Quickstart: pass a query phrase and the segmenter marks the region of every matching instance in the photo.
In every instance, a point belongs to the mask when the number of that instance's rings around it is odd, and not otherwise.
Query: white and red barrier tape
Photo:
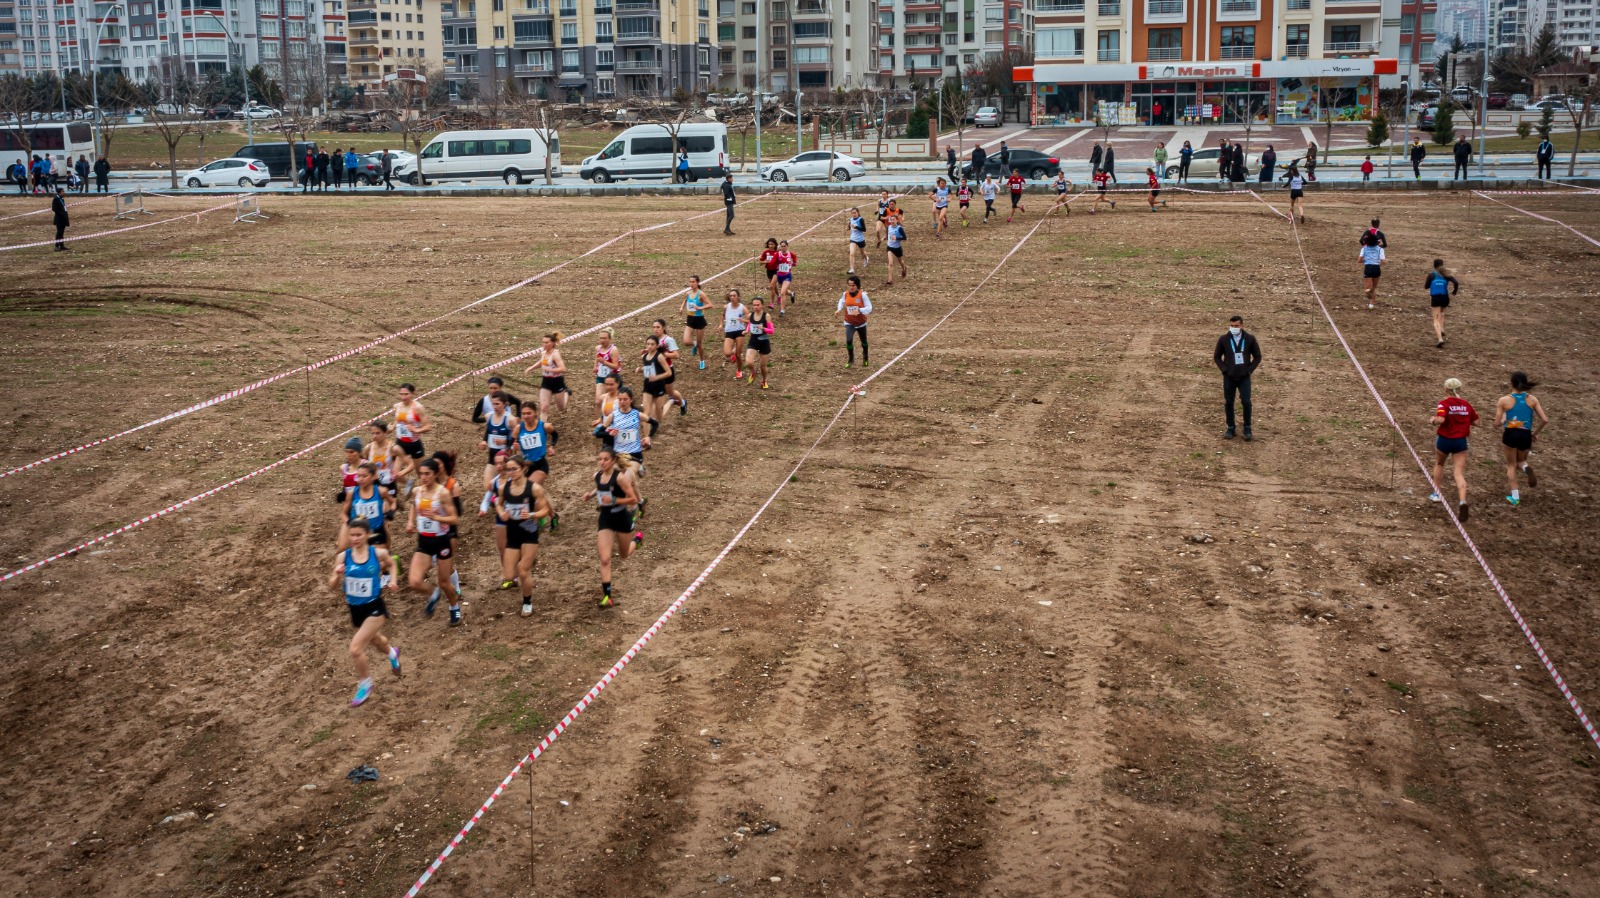
[[[4,574],[0,576],[0,583],[4,583],[123,534],[306,456],[392,413],[389,409],[292,454],[225,483],[171,505],[103,534]],[[417,398],[426,398],[468,378],[489,372],[540,353],[543,349],[535,348],[456,376],[421,394]],[[564,338],[564,344],[644,313],[683,294],[685,290],[680,289],[655,301]],[[747,257],[701,282],[708,283],[735,271],[749,263],[754,257]],[[790,239],[794,242],[841,214],[839,209]]]
[[[1449,501],[1439,503],[1486,575],[1490,583],[1587,734],[1596,746],[1600,748],[1600,734],[1517,607],[1501,584],[1491,567],[1457,516]],[[1331,329],[1385,417],[1399,436],[1433,492],[1443,495],[1425,463],[1416,450],[1330,313],[1315,283],[1297,224],[1291,219],[1291,225],[1309,287]]]
[[[1591,244],[1600,247],[1600,242],[1565,223],[1556,219],[1526,210],[1488,195],[1481,191],[1472,191],[1476,195],[1535,219],[1558,225]]]
[[[202,215],[234,207],[238,195],[232,195],[227,203],[194,212],[190,212],[170,218],[114,229],[76,236],[64,237],[61,242],[72,242],[102,237],[115,234],[129,232],[185,220],[192,217],[197,221]],[[57,242],[53,238],[29,243],[0,247],[0,252],[53,245]]]
[[[122,191],[117,193],[99,194],[89,198],[67,203],[68,208],[81,205],[98,200],[114,198],[133,191]],[[0,216],[0,221],[4,221],[52,212],[51,208],[47,207],[26,212],[4,216]],[[33,196],[46,196],[39,194]]]
[[[721,208],[685,218],[630,230],[589,250],[519,282],[448,312],[369,342],[343,351],[320,361],[290,369],[229,391],[201,402],[113,434],[47,456],[0,473],[0,480],[115,440],[222,403],[291,377],[312,372],[384,344],[524,287],[554,273],[571,264],[611,246],[627,237],[722,213]],[[767,195],[763,194],[743,202],[753,202]]]
[[[791,482],[856,399],[862,394],[862,388],[898,362],[930,336],[986,285],[1000,269],[1048,220],[1042,217],[964,298],[914,342],[859,385],[850,389],[843,403],[773,492],[706,567],[545,736],[532,750],[520,759],[406,893],[406,898],[415,898],[526,766],[539,758],[575,721],[621,673],[702,586],[753,528]]]

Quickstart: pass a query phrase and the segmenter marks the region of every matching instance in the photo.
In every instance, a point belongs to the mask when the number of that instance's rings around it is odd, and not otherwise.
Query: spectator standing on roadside
[[[972,180],[980,180],[986,176],[985,168],[987,160],[987,152],[980,146],[975,146],[971,154]]]
[[[730,236],[735,235],[730,228],[735,215],[736,196],[734,190],[732,172],[726,172],[722,186],[722,194],[726,212],[726,217],[724,234]]]
[[[17,159],[12,165],[8,167],[7,174],[8,179],[15,183],[18,189],[19,195],[27,195],[28,168],[22,159]]]
[[[680,147],[678,158],[676,164],[676,170],[675,183],[685,184],[689,183],[690,167],[689,157],[686,148]]]
[[[1261,362],[1261,353],[1256,337],[1242,329],[1242,316],[1235,315],[1230,318],[1228,332],[1219,337],[1214,350],[1214,362],[1222,373],[1227,427],[1224,438],[1233,439],[1237,433],[1234,404],[1236,393],[1243,408],[1243,436],[1246,441],[1253,440],[1252,421],[1251,376]]]
[[[1451,180],[1464,179],[1468,177],[1468,166],[1472,153],[1471,145],[1465,134],[1459,136],[1453,147],[1454,163],[1454,171]]]
[[[342,189],[343,175],[345,169],[343,148],[336,148],[329,156],[329,171],[335,191]]]
[[[946,163],[948,179],[951,183],[955,183],[957,180],[956,174],[957,160],[954,147],[947,145],[946,150]]]
[[[1218,156],[1218,180],[1225,180],[1229,179],[1232,151],[1232,145],[1225,137],[1220,141]]]
[[[94,164],[93,170],[96,180],[96,192],[101,193],[107,193],[109,189],[108,181],[111,167],[104,154],[100,154]]]
[[[302,194],[307,193],[312,187],[315,174],[315,151],[313,147],[307,150],[300,167]]]
[[[1166,150],[1164,142],[1158,141],[1156,148],[1153,154],[1154,170],[1159,178],[1164,178],[1166,172],[1168,157],[1168,151]],[[1159,115],[1159,103],[1155,106],[1157,110],[1156,115]]]
[[[1553,143],[1547,138],[1541,140],[1536,150],[1536,159],[1538,166],[1538,178],[1542,180],[1551,178],[1552,163],[1555,150]]]
[[[1178,180],[1182,183],[1187,183],[1189,170],[1194,152],[1190,141],[1186,140],[1183,144],[1179,151],[1179,155],[1180,161],[1179,165]]]
[[[395,187],[392,181],[393,161],[393,157],[386,148],[382,151],[381,162],[381,169],[383,182],[387,191],[393,191]]]
[[[347,150],[342,161],[349,187],[353,192],[356,188],[358,183],[358,174],[360,167],[360,160],[353,147]]]
[[[81,194],[88,194],[88,180],[91,168],[86,156],[81,153],[78,160],[74,166],[74,170],[78,177],[78,192]]]
[[[1318,148],[1315,142],[1310,142],[1307,147],[1306,156],[1306,179],[1312,182],[1316,182],[1315,169],[1317,162]]]
[[[1273,145],[1268,145],[1262,155],[1260,161],[1260,169],[1258,177],[1259,183],[1268,184],[1273,183],[1277,158]]]
[[[328,152],[320,149],[315,158],[315,166],[316,188],[322,192],[326,192],[330,181],[329,171],[330,167],[330,157]]]
[[[1115,153],[1114,148],[1111,143],[1107,141],[1102,162],[1102,167],[1109,177],[1112,182],[1118,183],[1115,168]]]
[[[1409,150],[1409,157],[1414,173],[1414,179],[1420,181],[1420,167],[1428,152],[1422,143],[1420,137],[1414,137],[1412,144]]]
[[[1010,169],[1010,149],[1005,141],[1001,141],[1000,148],[996,156],[1002,176]]]
[[[1103,157],[1104,147],[1100,141],[1096,141],[1093,146],[1089,160],[1091,171],[1091,175],[1096,172],[1101,170]]]
[[[64,193],[64,188],[57,186],[52,201],[53,223],[56,229],[55,246],[55,251],[67,251],[64,242],[64,232],[70,225],[70,220]]]

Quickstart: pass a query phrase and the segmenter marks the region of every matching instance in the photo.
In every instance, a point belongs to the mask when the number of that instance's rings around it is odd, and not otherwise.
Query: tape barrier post
[[[140,189],[135,189],[116,196],[116,213],[113,220],[120,220],[136,216],[141,214],[150,215],[154,214],[144,208],[144,191]]]
[[[4,583],[80,552],[246,482],[308,455],[392,414],[392,409],[387,409],[340,432],[256,470],[178,502],[103,534],[4,574],[0,576],[0,583]],[[417,398],[426,398],[468,378],[486,373],[542,353],[542,348],[535,348],[456,376],[421,394]],[[642,314],[683,294],[681,289],[666,296],[565,338],[566,343]],[[708,283],[737,270],[756,258],[751,255],[701,282]],[[792,243],[842,214],[840,209],[790,239]]]
[[[237,199],[235,223],[251,223],[268,218],[260,209],[257,195],[251,194],[241,194]]]
[[[0,480],[138,432],[185,416],[247,394],[276,382],[304,373],[308,373],[351,357],[404,336],[531,284],[565,267],[602,250],[633,234],[651,231],[721,213],[722,209],[628,231],[600,244],[581,254],[503,289],[446,313],[308,365],[296,367],[218,395],[209,399],[127,429],[1,472]],[[763,198],[764,193],[743,202],[753,202]]]
[[[75,236],[65,237],[62,242],[74,242],[138,230],[185,220],[193,216],[230,208],[234,205],[234,198],[230,196],[226,203],[205,209],[197,213],[186,213],[170,218],[109,230]],[[53,245],[56,241],[50,239],[28,243],[0,247],[0,252],[18,250]]]
[[[1559,226],[1565,229],[1594,246],[1600,247],[1600,241],[1590,237],[1567,224],[1554,218],[1535,213],[1510,204],[1480,191],[1472,191],[1475,195],[1513,210],[1529,217]]]
[[[406,898],[415,898],[526,766],[539,758],[552,745],[622,672],[704,584],[758,522],[842,418],[855,400],[864,394],[863,387],[902,359],[924,341],[982,289],[1004,265],[1047,221],[1042,218],[996,264],[987,276],[925,333],[861,384],[850,389],[845,400],[814,441],[764,502],[707,566],[652,624],[528,754],[519,759],[510,772],[496,787],[406,893]],[[835,216],[831,216],[807,231],[814,229]]]
[[[1582,705],[1555,665],[1456,514],[1448,501],[1441,501],[1440,505],[1488,579],[1491,585],[1594,745],[1600,749],[1600,732],[1590,720]],[[1297,224],[1291,219],[1290,224],[1310,290],[1330,328],[1381,411],[1412,457],[1433,493],[1442,495],[1426,464],[1416,450],[1330,313],[1315,283]]]

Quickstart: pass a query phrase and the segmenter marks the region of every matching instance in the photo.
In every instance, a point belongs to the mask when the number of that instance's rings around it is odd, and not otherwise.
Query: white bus
[[[621,179],[673,177],[677,160],[671,132],[662,124],[641,124],[626,129],[601,152],[582,161],[579,174],[583,179],[601,183]],[[689,155],[691,180],[722,177],[727,167],[727,126],[720,123],[686,123],[678,129],[678,143]]]
[[[81,155],[93,160],[95,155],[92,126],[89,122],[51,123],[42,122],[37,124],[27,124],[20,126],[26,129],[33,154],[42,156],[47,154],[57,160],[64,159],[74,161]],[[13,123],[0,124],[0,168],[8,167],[23,155],[24,149],[18,133],[18,126]]]
[[[393,168],[393,177],[414,184],[418,183],[418,164],[424,177],[429,180],[501,179],[508,185],[527,183],[529,179],[543,176],[547,154],[553,176],[561,174],[559,137],[553,133],[548,147],[535,129],[495,129],[487,130],[444,132],[433,138],[423,149],[417,162],[407,162]]]

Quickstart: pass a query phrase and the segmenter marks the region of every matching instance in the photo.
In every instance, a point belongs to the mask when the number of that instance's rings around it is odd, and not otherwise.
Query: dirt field
[[[704,590],[558,743],[511,786],[424,895],[1582,896],[1600,893],[1593,824],[1600,809],[1596,753],[1438,507],[1309,299],[1288,226],[1251,199],[1178,197],[1157,217],[1133,194],[1114,212],[1052,221],[924,346],[873,384]],[[22,896],[402,895],[493,787],[741,527],[839,407],[852,383],[830,312],[843,280],[841,219],[798,242],[800,304],[778,327],[772,390],[756,391],[717,367],[680,374],[692,411],[666,419],[649,458],[644,548],[617,567],[618,610],[598,611],[592,511],[579,500],[593,469],[582,378],[549,483],[567,524],[542,544],[534,618],[499,591],[490,528],[474,518],[462,528],[466,626],[421,619],[421,596],[390,597],[407,676],[378,675],[374,700],[351,710],[348,614],[323,584],[333,560],[337,450],[295,463],[0,588],[0,837],[7,894]],[[227,215],[6,257],[0,312],[7,469],[455,308],[632,228],[704,210],[703,200],[409,200],[345,198],[267,202],[268,223],[234,226]],[[1313,194],[1306,234],[1319,287],[1415,445],[1431,446],[1427,417],[1452,374],[1488,419],[1511,369],[1528,370],[1555,422],[1534,453],[1541,484],[1511,509],[1492,426],[1474,436],[1471,533],[1580,697],[1600,706],[1593,454],[1600,430],[1582,411],[1597,387],[1596,251],[1564,230],[1463,195]],[[422,387],[636,307],[823,220],[841,201],[815,195],[749,203],[726,239],[717,216],[631,238],[540,283],[338,364],[0,482],[0,552],[16,567],[268,463],[382,411],[403,379]],[[1036,219],[1043,197],[1016,224],[966,228],[935,244],[922,199],[911,204],[910,282],[884,288],[880,255],[868,270],[875,365],[884,363],[975,287]],[[1254,443],[1224,442],[1212,345],[1235,310],[1262,342]],[[466,413],[483,386],[477,377],[427,400],[440,423],[428,445],[461,450],[468,483],[481,457]],[[1381,213],[1392,258],[1378,309],[1358,300],[1357,229]],[[1462,276],[1444,350],[1434,349],[1421,280],[1436,255]],[[1600,236],[1600,199],[1507,197]],[[0,221],[0,244],[50,236],[38,217]],[[342,777],[360,763],[378,767],[381,781],[354,788]],[[110,212],[83,206],[80,231],[107,225]],[[189,199],[151,201],[158,215],[206,205]],[[709,289],[760,284],[748,266]],[[514,394],[537,393],[519,370],[504,372]],[[575,370],[588,364],[588,341],[566,351]]]

